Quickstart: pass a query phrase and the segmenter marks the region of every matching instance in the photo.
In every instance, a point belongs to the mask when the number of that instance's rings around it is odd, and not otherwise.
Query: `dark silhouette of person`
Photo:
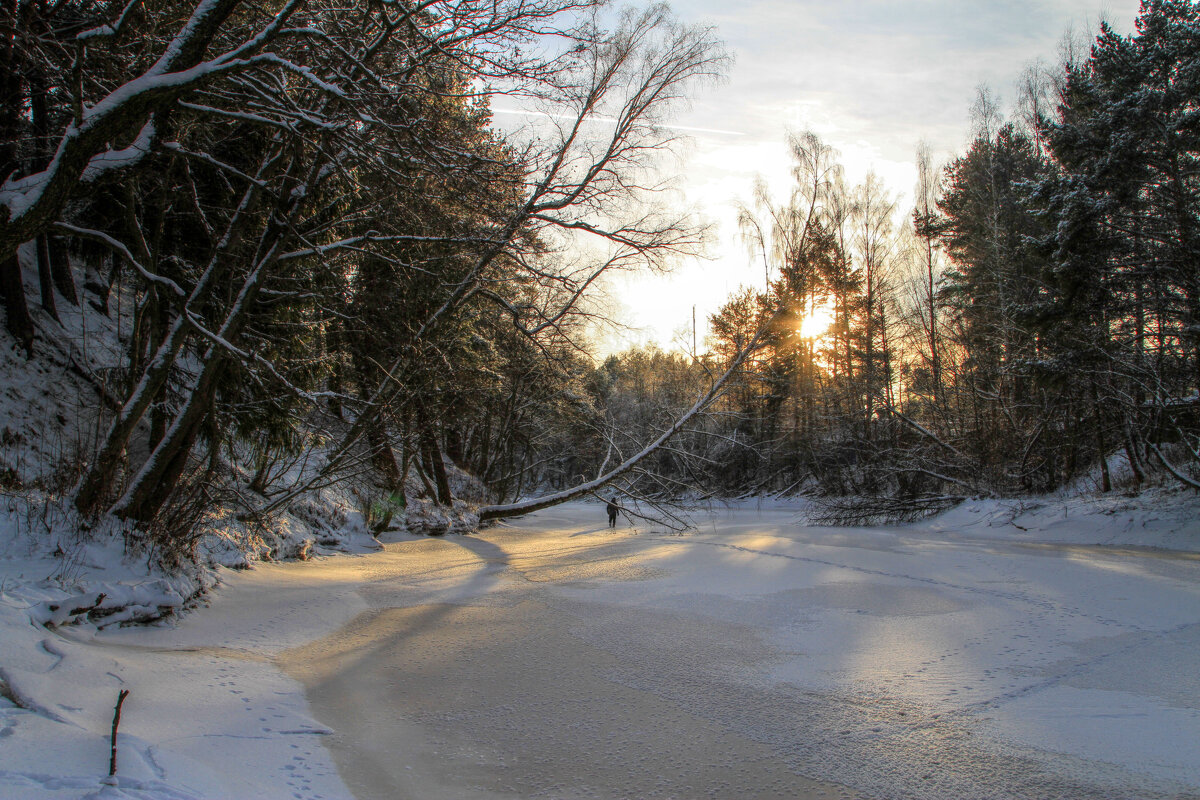
[[[615,496],[609,500],[606,507],[610,529],[611,528],[615,528],[615,525],[619,510]]]

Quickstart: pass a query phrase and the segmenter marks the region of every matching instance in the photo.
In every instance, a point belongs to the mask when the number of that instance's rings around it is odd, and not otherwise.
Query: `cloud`
[[[1004,96],[1025,65],[1038,58],[1053,62],[1060,37],[1069,27],[1083,28],[1105,10],[1089,0],[966,2],[959,0],[851,0],[839,3],[811,0],[760,0],[738,4],[734,13],[726,0],[692,0],[678,10],[689,21],[714,23],[738,59],[728,83],[697,104],[682,124],[704,127],[726,127],[731,119],[750,136],[771,137],[798,120],[780,114],[780,109],[807,109],[807,116],[828,119],[827,131],[878,140],[881,153],[896,159],[901,139],[908,151],[922,138],[947,151],[957,149],[966,138],[968,110],[977,86],[984,82]],[[1137,10],[1137,0],[1121,0],[1113,17],[1119,28],[1128,28]],[[715,126],[709,119],[726,120]]]
[[[694,138],[683,159],[681,187],[687,200],[719,225],[713,253],[717,260],[681,266],[672,278],[627,281],[621,292],[633,323],[658,332],[652,337],[669,344],[672,330],[690,321],[690,306],[696,303],[701,322],[742,282],[762,284],[761,270],[749,267],[744,247],[738,242],[733,202],[749,200],[756,175],[762,175],[781,198],[788,191],[790,165],[784,144],[788,130],[812,129],[841,153],[849,181],[860,182],[868,171],[876,171],[904,207],[916,178],[914,151],[921,140],[928,142],[936,158],[947,160],[969,141],[969,111],[978,86],[986,83],[1004,102],[1013,100],[1015,80],[1034,59],[1054,63],[1059,43],[1067,29],[1088,30],[1104,14],[1122,31],[1130,31],[1139,0],[1111,0],[1106,8],[1094,0],[847,0],[832,3],[827,0],[686,0],[675,7],[685,22],[715,25],[736,58],[727,83],[704,91],[675,123]],[[738,138],[713,134],[706,129],[742,133]]]

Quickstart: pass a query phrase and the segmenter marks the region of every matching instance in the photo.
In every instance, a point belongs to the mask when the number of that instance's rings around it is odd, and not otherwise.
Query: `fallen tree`
[[[748,343],[733,358],[724,372],[715,380],[707,391],[697,399],[695,403],[654,440],[616,466],[593,479],[552,494],[505,504],[483,506],[478,511],[480,521],[484,521],[525,515],[588,495],[595,494],[637,468],[640,464],[667,444],[671,438],[686,428],[693,419],[705,412],[723,392],[730,380],[741,368],[748,358],[762,346],[764,338],[774,322],[786,310],[781,307],[760,327]]]

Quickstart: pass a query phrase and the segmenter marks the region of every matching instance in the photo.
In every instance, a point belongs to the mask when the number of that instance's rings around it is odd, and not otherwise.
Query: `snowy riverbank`
[[[379,553],[344,554],[235,572],[225,569],[208,605],[166,625],[146,627],[38,626],[56,589],[45,581],[47,563],[24,561],[11,541],[0,580],[0,798],[348,798],[399,785],[423,787],[421,797],[514,796],[485,788],[508,779],[521,795],[637,796],[603,784],[610,760],[629,756],[628,745],[597,738],[594,719],[561,719],[535,696],[469,676],[516,673],[477,641],[442,642],[450,651],[424,655],[431,678],[393,676],[387,717],[417,732],[408,741],[445,742],[443,750],[382,754],[410,783],[400,784],[357,759],[352,743],[386,735],[324,720],[330,709],[381,705],[365,678],[357,699],[305,693],[280,667],[314,659],[314,641],[339,655],[370,653],[367,620],[389,609],[487,609],[516,639],[529,634],[502,609],[541,607],[566,644],[614,659],[586,685],[541,686],[603,702],[607,692],[636,692],[659,706],[685,709],[759,754],[771,753],[773,775],[800,773],[876,798],[1006,796],[1119,797],[1200,797],[1200,758],[1189,744],[1200,736],[1195,663],[1200,656],[1200,556],[1200,503],[1166,491],[1155,496],[972,502],[932,521],[890,529],[807,528],[789,504],[715,505],[693,534],[677,536],[632,528],[608,534],[596,506],[575,504],[465,538],[402,537]],[[118,780],[106,785],[112,708],[121,687],[132,691],[122,713]],[[118,568],[103,552],[76,553],[70,579],[84,584],[98,567]],[[566,766],[531,767],[575,741],[585,743]],[[109,585],[134,587],[151,579],[125,564],[128,574],[104,576]],[[417,708],[416,686],[444,698],[443,708]],[[453,613],[423,631],[452,637]],[[589,789],[554,769],[597,776]],[[557,751],[534,734],[541,729],[555,737]],[[661,758],[676,758],[664,733]],[[566,665],[547,676],[582,674]],[[741,651],[719,637],[737,634]],[[367,637],[347,649],[346,635]]]

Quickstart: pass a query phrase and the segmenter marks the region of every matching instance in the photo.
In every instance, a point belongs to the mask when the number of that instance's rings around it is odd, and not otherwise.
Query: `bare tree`
[[[679,26],[661,4],[641,11],[626,11],[611,35],[593,28],[594,39],[581,42],[557,71],[521,91],[533,100],[538,137],[524,147],[518,161],[525,166],[519,203],[485,235],[471,262],[382,372],[381,377],[354,422],[331,450],[323,466],[262,509],[275,509],[355,463],[357,450],[378,415],[404,401],[409,387],[400,378],[408,364],[422,357],[421,345],[466,305],[481,298],[497,307],[522,335],[532,339],[566,329],[568,322],[583,312],[581,303],[602,273],[661,263],[675,255],[694,251],[699,246],[701,230],[687,217],[663,212],[651,202],[660,187],[653,177],[657,159],[674,140],[659,124],[700,82],[719,78],[728,58],[709,29]],[[518,304],[498,289],[514,279],[513,269],[538,290]],[[569,255],[580,250],[590,254],[580,261]]]
[[[242,37],[239,44],[206,61],[198,60],[237,4],[212,2],[198,7],[191,22],[173,39],[155,65],[104,98],[85,114],[86,131],[73,124],[64,132],[56,167],[9,185],[0,196],[13,209],[7,234],[15,242],[53,217],[73,191],[113,168],[134,169],[154,149],[209,168],[240,189],[240,203],[222,211],[223,219],[202,220],[212,241],[206,261],[193,265],[194,280],[188,289],[142,264],[138,219],[131,226],[135,246],[128,246],[107,234],[60,223],[59,230],[104,241],[127,257],[145,282],[170,298],[178,310],[112,426],[99,455],[81,482],[76,501],[82,511],[94,512],[106,501],[117,473],[114,468],[143,415],[165,385],[186,342],[205,342],[201,368],[175,418],[117,505],[123,514],[145,520],[153,515],[181,473],[219,383],[233,364],[244,364],[277,379],[282,377],[272,364],[237,346],[263,290],[271,281],[293,275],[298,267],[422,237],[362,226],[387,195],[382,185],[360,186],[363,170],[393,181],[412,180],[413,169],[426,173],[456,170],[455,157],[421,129],[423,119],[396,98],[418,99],[463,90],[439,86],[439,69],[468,69],[478,82],[497,78],[545,80],[543,57],[527,58],[518,46],[541,37],[575,37],[575,29],[554,19],[587,3],[516,0],[498,3],[446,0],[365,9],[361,16],[294,0]],[[200,133],[221,128],[255,129],[257,163],[224,159],[183,140],[162,142],[154,115],[161,106],[198,121]],[[109,136],[140,113],[146,120],[129,148],[94,155],[95,165],[78,167],[97,129]],[[461,245],[491,251],[488,263],[519,233],[515,224],[496,241],[473,236]],[[231,285],[237,287],[220,315],[210,313],[216,289]],[[233,269],[243,258],[249,269]]]
[[[920,246],[920,276],[918,301],[920,309],[920,324],[924,334],[924,341],[935,402],[941,405],[944,399],[942,393],[941,333],[939,329],[939,302],[938,297],[940,273],[939,252],[937,241],[939,219],[937,205],[941,170],[934,166],[928,145],[922,142],[917,151],[918,182],[915,193],[915,205],[912,215],[914,233]]]

